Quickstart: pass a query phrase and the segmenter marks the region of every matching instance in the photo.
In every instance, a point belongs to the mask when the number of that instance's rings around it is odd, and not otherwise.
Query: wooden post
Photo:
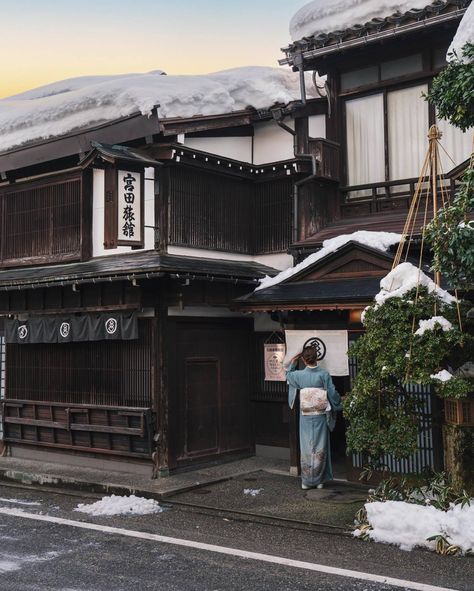
[[[164,477],[169,476],[169,445],[168,428],[169,424],[168,401],[168,362],[167,321],[168,316],[167,309],[166,286],[161,283],[159,292],[160,304],[155,308],[154,353],[155,366],[154,377],[154,410],[156,414],[156,431],[155,435],[156,449],[153,455],[154,464],[153,473],[154,478]]]
[[[438,175],[438,155],[437,142],[441,137],[441,133],[436,125],[431,125],[429,132],[430,151],[431,169],[431,181],[432,187],[433,209],[433,219],[435,219],[438,211],[438,197],[437,193]],[[440,286],[441,282],[441,275],[439,271],[435,271],[434,276],[434,281],[437,286]]]

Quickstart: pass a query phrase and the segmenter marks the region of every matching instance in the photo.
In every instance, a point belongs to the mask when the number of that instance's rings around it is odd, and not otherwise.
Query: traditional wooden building
[[[314,15],[308,7],[302,8],[308,23],[294,18],[293,34],[305,33],[284,49],[285,57],[280,63],[300,73],[303,105],[308,88],[305,76],[309,72],[327,76],[326,142],[331,142],[340,166],[336,183],[309,182],[300,189],[295,206],[297,233],[289,250],[298,264],[314,253],[320,253],[315,262],[274,284],[238,299],[238,308],[247,312],[271,314],[285,329],[312,330],[317,334],[327,330],[346,330],[348,344],[362,333],[361,312],[379,290],[379,280],[391,269],[394,252],[371,247],[367,236],[344,240],[326,251],[321,247],[333,239],[359,231],[402,233],[426,151],[429,126],[436,123],[443,134],[442,147],[443,184],[453,193],[458,181],[457,167],[471,155],[472,132],[463,133],[438,117],[425,97],[433,78],[446,64],[446,52],[469,1],[430,1],[421,9],[381,16],[361,23],[351,22],[345,13],[325,17],[316,1]],[[391,471],[403,473],[441,467],[443,462],[437,401],[426,391],[414,387],[423,401],[424,415],[418,453],[405,461],[385,460]],[[265,383],[266,401],[272,401],[274,417],[287,415],[285,383]],[[288,428],[276,419],[263,421],[266,441],[280,439],[281,445]],[[357,478],[363,463],[361,457],[346,457],[346,476]],[[304,152],[311,151],[313,139],[308,129],[298,128],[297,140]],[[340,428],[333,440],[333,452],[340,461],[344,460],[344,430]],[[356,368],[349,359],[349,375],[335,378],[341,393],[348,391]],[[295,433],[290,435],[291,465],[298,466]],[[420,234],[424,213],[419,208],[414,239]],[[337,19],[337,30],[325,28],[325,18],[334,24]],[[286,416],[291,428],[296,431],[296,421]]]
[[[297,40],[286,49],[283,64],[301,72],[302,96],[291,102],[216,114],[158,117],[155,108],[149,116],[134,113],[10,147],[0,152],[0,379],[3,438],[12,455],[77,463],[141,470],[158,475],[211,460],[261,453],[291,458],[291,466],[297,466],[295,422],[287,406],[285,382],[265,381],[262,348],[283,328],[347,331],[349,341],[361,333],[360,312],[378,290],[378,281],[391,266],[392,254],[351,240],[283,283],[253,292],[261,279],[294,265],[320,249],[324,240],[359,230],[401,232],[419,170],[429,124],[436,121],[436,115],[421,95],[443,66],[446,50],[468,2],[443,1],[414,12]],[[431,398],[426,396],[427,428],[419,456],[392,468],[399,471],[439,465],[437,431],[431,426]],[[447,172],[469,155],[470,140],[443,122],[439,122],[454,163],[443,161]],[[317,71],[328,76],[326,92],[312,89],[304,73]],[[334,452],[345,463],[343,422],[339,422]],[[336,380],[341,393],[349,389],[352,367]],[[355,477],[361,459],[349,458],[345,474]],[[457,181],[447,173],[446,182],[454,187]]]
[[[3,441],[14,456],[92,465],[106,461],[109,467],[166,475],[171,470],[223,457],[255,453],[252,399],[255,339],[253,319],[233,309],[232,301],[256,287],[260,279],[292,264],[288,249],[292,240],[295,183],[309,177],[332,183],[333,145],[324,139],[326,101],[319,99],[302,106],[276,104],[273,109],[249,109],[212,116],[161,118],[136,114],[18,145],[0,153],[0,350]],[[299,154],[294,129],[307,124],[319,138],[314,144],[321,158]],[[261,315],[264,330],[269,321]]]

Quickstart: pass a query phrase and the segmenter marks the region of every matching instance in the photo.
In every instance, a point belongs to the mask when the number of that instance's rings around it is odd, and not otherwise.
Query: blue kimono
[[[301,471],[302,483],[309,487],[314,487],[320,484],[333,479],[330,451],[329,431],[334,429],[337,410],[342,410],[341,399],[335,388],[330,375],[326,370],[319,367],[307,367],[302,370],[296,370],[296,364],[292,363],[287,371],[287,381],[289,385],[289,407],[293,408],[298,389],[307,388],[321,388],[327,391],[328,400],[332,410],[320,415],[304,415],[300,413],[300,437]]]

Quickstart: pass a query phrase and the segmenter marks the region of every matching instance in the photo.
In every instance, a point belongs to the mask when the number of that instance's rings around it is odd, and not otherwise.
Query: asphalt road
[[[150,590],[183,591],[210,591],[239,590],[243,591],[324,590],[391,591],[402,587],[366,580],[363,572],[463,591],[472,591],[474,587],[474,558],[443,557],[421,550],[405,552],[389,546],[362,542],[340,534],[229,519],[218,514],[174,507],[152,516],[92,517],[73,511],[79,502],[92,502],[96,499],[0,486],[0,510],[15,509],[33,515],[33,519],[0,513],[0,591],[146,591]],[[270,555],[316,564],[360,571],[361,580],[253,559],[221,554],[217,552],[130,536],[141,535],[151,537],[158,535]],[[83,529],[80,524],[121,528],[124,532]],[[75,523],[59,523],[37,520],[43,516],[47,519],[64,519]]]

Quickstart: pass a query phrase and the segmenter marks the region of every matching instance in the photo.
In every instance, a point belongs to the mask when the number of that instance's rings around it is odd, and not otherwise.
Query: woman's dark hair
[[[311,346],[308,346],[303,348],[302,355],[301,355],[306,364],[312,365],[316,365],[317,363],[317,351],[315,347]]]

